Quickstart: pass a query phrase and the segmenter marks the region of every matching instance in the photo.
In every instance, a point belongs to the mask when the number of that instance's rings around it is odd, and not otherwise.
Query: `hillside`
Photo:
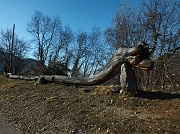
[[[72,133],[80,134],[84,133],[91,134],[103,134],[107,133],[111,134],[128,133],[180,133],[180,94],[141,91],[138,96],[129,98],[124,97],[118,94],[111,92],[112,86],[84,87],[80,87],[60,85],[56,84],[38,85],[34,82],[23,81],[19,80],[11,80],[0,76],[0,112],[5,118],[4,122],[8,125],[19,130],[20,134],[28,133],[31,134],[37,133],[54,134],[66,134]],[[2,127],[0,132],[4,131]],[[17,131],[14,131],[13,134]]]
[[[28,71],[36,64],[37,60],[30,58],[23,58],[25,59],[21,59],[21,73],[27,72]],[[4,70],[4,68],[7,63],[6,64],[5,59],[1,51],[0,52],[0,72],[3,72]]]

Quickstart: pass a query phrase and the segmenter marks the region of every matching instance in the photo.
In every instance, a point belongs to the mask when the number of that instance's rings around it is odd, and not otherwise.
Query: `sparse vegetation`
[[[119,83],[119,77],[115,77],[103,85],[112,85],[108,86],[80,87],[60,85],[54,83],[43,85],[38,85],[34,82],[7,79],[0,74],[0,111],[7,120],[7,123],[11,124],[23,134],[30,133],[30,134],[39,133],[53,134],[58,133],[74,133],[103,134],[108,133],[112,134],[127,133],[180,133],[180,76],[179,72],[180,58],[180,43],[179,1],[173,0],[151,0],[148,2],[143,2],[142,5],[135,9],[131,4],[121,4],[114,16],[112,21],[112,25],[108,27],[103,31],[98,27],[94,27],[91,31],[87,32],[81,30],[77,31],[72,31],[71,27],[62,25],[59,17],[53,18],[38,11],[33,15],[27,26],[27,31],[33,36],[31,41],[37,48],[34,52],[37,60],[40,65],[35,66],[27,73],[22,75],[60,74],[67,75],[67,71],[71,68],[71,76],[78,77],[86,77],[97,73],[107,62],[116,49],[120,47],[133,47],[140,41],[146,41],[155,50],[151,56],[155,63],[154,69],[149,72],[143,72],[135,70],[137,78],[137,82],[140,90],[137,96],[128,98],[130,97],[123,96],[116,92],[112,92],[112,88],[119,88],[110,84]],[[28,51],[30,42],[25,41],[16,36],[12,36],[13,29],[0,30],[0,71],[5,70],[16,73],[22,73],[23,59]],[[11,64],[15,64],[13,68]]]
[[[113,86],[82,87],[68,86],[54,84],[38,85],[32,82],[17,80],[11,80],[0,76],[0,111],[6,118],[8,123],[13,124],[17,129],[18,127],[20,133],[49,133],[53,134],[58,133],[85,133],[92,134],[96,133],[100,134],[109,133],[109,134],[124,133],[180,133],[180,118],[179,114],[180,110],[180,95],[167,93],[141,91],[137,97],[126,98],[117,93],[113,93],[111,90]]]

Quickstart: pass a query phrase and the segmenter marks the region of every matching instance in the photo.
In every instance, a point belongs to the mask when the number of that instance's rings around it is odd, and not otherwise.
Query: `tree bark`
[[[32,77],[24,76],[14,75],[8,74],[8,77],[11,79],[19,79],[23,80],[34,81],[38,80],[39,77],[37,76],[30,76]]]
[[[125,63],[121,65],[121,71],[120,78],[120,82],[122,93],[127,95],[129,96],[133,96],[137,94],[138,87],[137,84],[135,74],[133,70],[132,69],[131,65]]]
[[[87,86],[91,86],[101,84],[109,80],[120,73],[120,79],[122,91],[126,94],[133,95],[137,94],[137,89],[138,89],[134,72],[133,73],[132,67],[136,67],[143,70],[148,70],[152,69],[153,65],[153,63],[149,58],[150,54],[149,53],[149,49],[146,43],[142,42],[140,42],[136,47],[132,48],[119,48],[104,68],[98,73],[92,76],[91,76],[84,78],[78,78],[65,76],[59,75],[45,75],[38,77],[13,76],[11,75],[8,77],[12,78],[16,79],[35,80],[40,84],[44,84],[48,82],[58,82],[64,84],[80,85]]]

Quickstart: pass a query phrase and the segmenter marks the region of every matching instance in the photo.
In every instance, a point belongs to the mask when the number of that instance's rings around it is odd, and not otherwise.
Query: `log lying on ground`
[[[12,75],[7,76],[11,79],[18,79],[32,81],[36,81],[40,78],[37,76],[29,76],[31,77],[26,76]]]
[[[90,86],[101,84],[109,80],[116,75],[119,74],[120,70],[120,68],[119,70],[121,64],[118,64],[118,60],[114,60],[116,61],[112,61],[110,65],[98,73],[92,76],[85,78],[78,78],[65,76],[59,75],[44,75],[39,78],[41,79],[45,79],[50,82],[57,82],[65,84],[79,85]]]
[[[127,87],[131,89],[126,91],[130,92],[128,91],[135,93],[137,89],[136,86],[135,81],[135,75],[134,77],[133,74],[133,70],[132,72],[131,67],[135,67],[144,70],[151,70],[153,67],[153,63],[150,59],[149,61],[150,53],[149,48],[145,42],[139,42],[137,46],[132,48],[119,48],[112,57],[105,67],[98,73],[92,76],[85,78],[77,78],[65,76],[57,75],[45,75],[38,77],[32,77],[16,76],[12,76],[11,74],[10,78],[16,78],[30,80],[37,80],[38,78],[38,83],[43,84],[47,82],[57,82],[65,84],[81,85],[88,86],[96,85],[101,84],[109,80],[113,77],[119,74],[122,69],[126,70],[122,73],[130,76],[123,77],[125,78],[120,80],[120,82],[124,80],[130,85]],[[125,87],[126,85],[121,84]],[[132,82],[134,84],[129,84]],[[133,76],[132,78],[130,79],[131,76]]]
[[[85,78],[77,78],[64,76],[58,75],[44,75],[39,78],[40,79],[44,79],[51,82],[59,82],[65,84],[81,85],[88,86],[96,85],[101,84],[109,80],[115,76],[120,73],[120,71],[121,65],[125,63],[129,65],[130,66],[136,67],[143,70],[148,70],[152,69],[153,63],[151,60],[148,60],[150,55],[149,49],[146,43],[142,42],[140,42],[136,47],[132,48],[119,48],[104,68],[98,73],[92,76]]]

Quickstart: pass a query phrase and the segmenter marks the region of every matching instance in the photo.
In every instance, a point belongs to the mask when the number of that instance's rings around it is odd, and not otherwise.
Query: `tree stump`
[[[121,90],[123,91],[121,91],[124,95],[133,96],[137,94],[138,87],[137,84],[135,74],[131,67],[132,66],[127,63],[123,63],[121,66],[120,80]]]

